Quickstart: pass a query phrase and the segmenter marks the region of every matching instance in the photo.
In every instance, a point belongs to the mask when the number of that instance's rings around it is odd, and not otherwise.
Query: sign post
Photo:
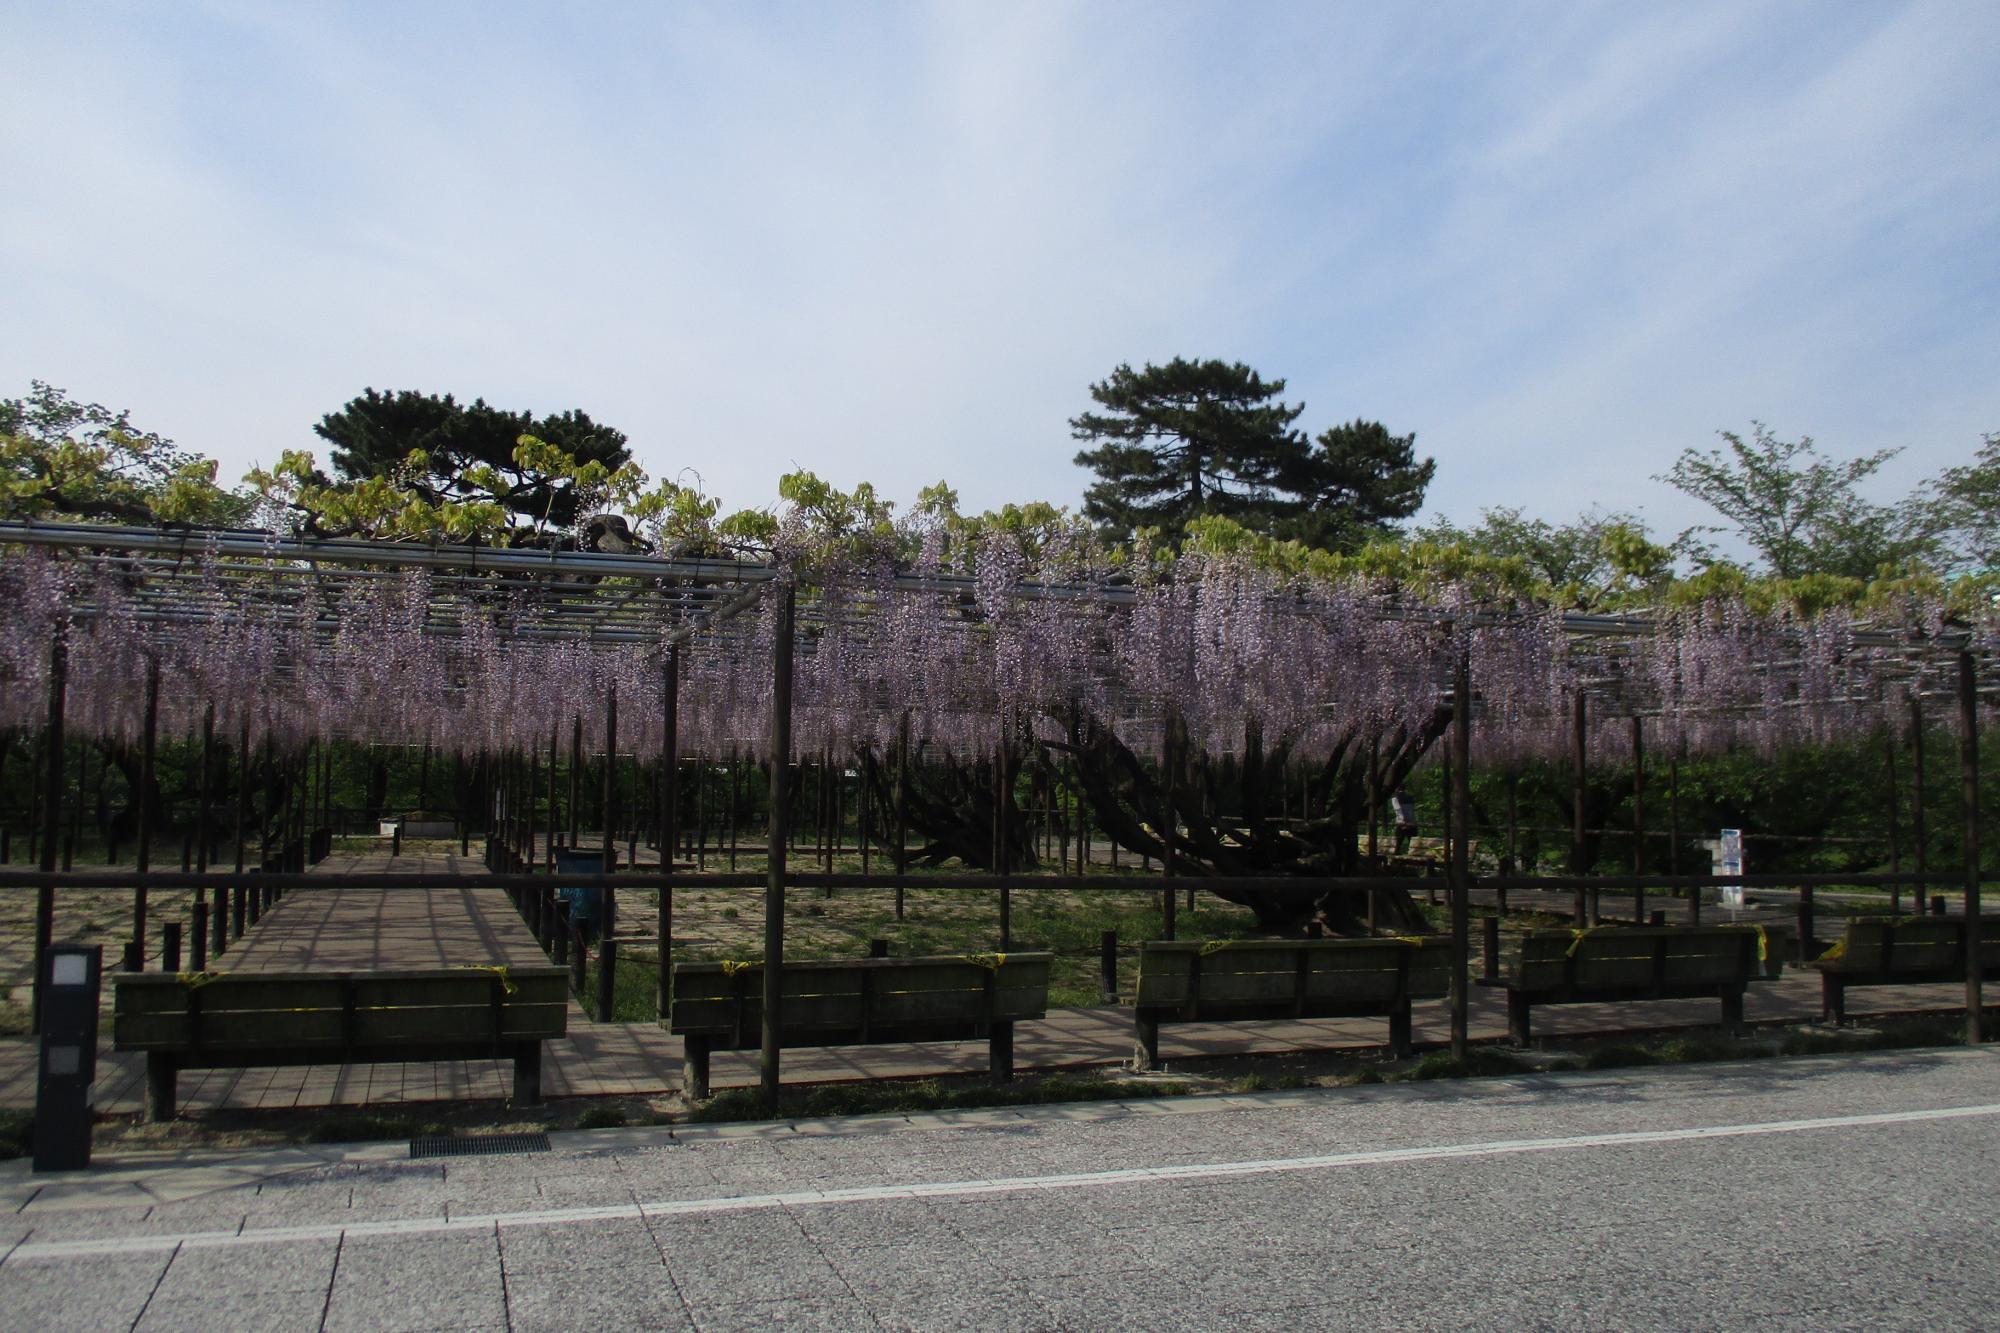
[[[82,1169],[89,1166],[102,956],[102,946],[53,945],[45,955],[39,1069],[33,1141],[33,1168],[35,1172]]]

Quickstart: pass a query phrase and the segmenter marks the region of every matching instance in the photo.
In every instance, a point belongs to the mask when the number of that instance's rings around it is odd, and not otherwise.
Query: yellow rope
[[[1828,963],[1837,962],[1843,959],[1847,952],[1847,939],[1843,937],[1826,950],[1816,961],[1820,963]]]
[[[190,990],[197,989],[212,983],[228,974],[218,971],[182,971],[177,974],[177,979],[183,987]]]
[[[1427,942],[1425,937],[1402,935],[1394,935],[1387,937],[1400,943],[1414,947],[1423,947]]]
[[[961,960],[984,968],[990,971],[996,971],[1005,963],[1007,955],[1003,953],[987,953],[983,954],[970,954],[960,956]]]
[[[734,976],[740,973],[760,967],[762,963],[758,960],[721,960],[721,966],[725,976]]]
[[[1602,927],[1588,927],[1580,929],[1571,928],[1572,942],[1566,952],[1566,957],[1574,957],[1585,937]]]
[[[466,964],[457,966],[462,970],[474,970],[492,973],[500,979],[505,993],[510,995],[517,992],[518,986],[505,965],[486,965]]]
[[[1766,961],[1768,957],[1768,937],[1766,929],[1762,924],[1754,927],[1757,937],[1757,957],[1760,962]]]
[[[1208,940],[1200,946],[1199,955],[1205,957],[1227,948],[1231,941],[1224,940]]]

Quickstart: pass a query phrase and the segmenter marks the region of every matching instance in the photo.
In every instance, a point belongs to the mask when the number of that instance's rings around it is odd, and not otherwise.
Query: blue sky
[[[314,439],[311,423],[366,386],[444,391],[538,412],[580,407],[626,431],[654,475],[696,475],[731,507],[772,501],[778,474],[797,465],[904,499],[942,477],[974,508],[1039,497],[1075,505],[1086,482],[1065,423],[1117,363],[1218,355],[1287,379],[1313,431],[1360,415],[1409,432],[1440,462],[1427,511],[1466,521],[1491,504],[1562,520],[1592,506],[1636,509],[1667,532],[1702,514],[1653,478],[1684,448],[1759,419],[1839,455],[1904,446],[1881,480],[1885,497],[1968,457],[2000,422],[2000,8],[1989,4],[1329,5],[69,5],[0,3],[8,91],[0,148],[10,200],[0,214],[0,394],[45,378],[222,459],[226,477]]]

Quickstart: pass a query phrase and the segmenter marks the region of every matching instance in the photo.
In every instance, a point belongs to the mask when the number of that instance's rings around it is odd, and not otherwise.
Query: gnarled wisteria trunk
[[[1339,734],[1325,758],[1296,756],[1286,747],[1265,748],[1253,727],[1240,755],[1197,767],[1148,764],[1113,731],[1079,711],[1064,719],[1066,739],[1047,743],[1066,758],[1096,827],[1133,854],[1172,862],[1175,875],[1200,879],[1200,889],[1253,910],[1261,930],[1298,934],[1314,919],[1336,934],[1369,934],[1369,889],[1327,885],[1324,879],[1369,872],[1360,842],[1368,817],[1371,753],[1376,770],[1372,789],[1386,799],[1450,725],[1451,711],[1441,705],[1414,727],[1399,727],[1371,747],[1371,735],[1357,724]],[[1376,889],[1373,915],[1378,928],[1419,931],[1426,922],[1404,889]],[[1299,771],[1309,814],[1293,815],[1284,805],[1288,771]],[[1231,878],[1300,876],[1297,890],[1236,887]],[[1170,797],[1176,834],[1170,849],[1160,823]]]

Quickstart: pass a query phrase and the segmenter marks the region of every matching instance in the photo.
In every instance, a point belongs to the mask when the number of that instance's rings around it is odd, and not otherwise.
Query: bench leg
[[[989,1067],[992,1080],[997,1083],[1012,1082],[1014,1075],[1014,1023],[1010,1021],[996,1021],[991,1026],[989,1037]]]
[[[1399,1059],[1408,1058],[1412,1048],[1412,1017],[1410,1005],[1406,998],[1390,1016],[1390,1045],[1393,1058]]]
[[[1740,1032],[1744,1024],[1744,992],[1740,990],[1725,990],[1721,996],[1722,1024],[1728,1035],[1735,1036]]]
[[[1530,1004],[1526,992],[1510,989],[1507,993],[1507,1014],[1509,1037],[1512,1044],[1517,1047],[1527,1047],[1531,1041]]]
[[[1846,1022],[1844,989],[1844,979],[1830,972],[1822,972],[1823,1020],[1835,1026],[1841,1026]]]
[[[146,1120],[157,1123],[171,1121],[177,1117],[177,1084],[178,1064],[172,1053],[154,1051],[146,1055]]]
[[[513,1102],[516,1107],[539,1106],[542,1100],[542,1069],[543,1043],[538,1040],[517,1045],[514,1059],[514,1087]]]
[[[1159,1068],[1159,1019],[1147,1011],[1135,1009],[1135,1030],[1136,1038],[1134,1068],[1139,1071],[1149,1071]]]
[[[684,1038],[684,1095],[691,1102],[707,1099],[710,1094],[710,1050],[708,1037],[690,1034]]]

